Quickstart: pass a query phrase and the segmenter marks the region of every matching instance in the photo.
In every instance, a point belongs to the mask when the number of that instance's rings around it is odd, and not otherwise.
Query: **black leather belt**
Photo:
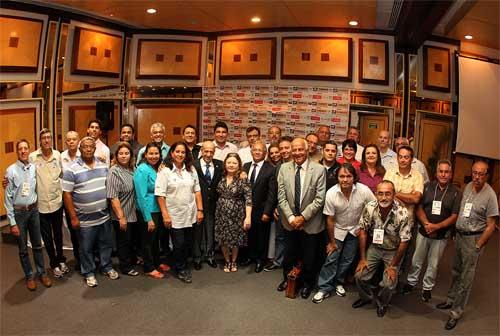
[[[457,230],[458,233],[465,236],[472,236],[481,234],[485,231],[459,231]]]
[[[14,205],[14,209],[20,211],[30,211],[37,208],[37,203],[32,203],[34,204],[26,205]]]

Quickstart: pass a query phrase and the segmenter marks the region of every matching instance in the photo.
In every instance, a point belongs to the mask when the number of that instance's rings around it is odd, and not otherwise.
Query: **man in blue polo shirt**
[[[80,143],[80,151],[81,155],[69,168],[64,171],[63,182],[63,192],[64,202],[69,214],[72,227],[79,230],[80,255],[81,263],[81,272],[85,279],[88,286],[93,287],[97,286],[97,281],[95,277],[94,246],[97,242],[102,272],[114,280],[119,278],[118,274],[112,267],[111,258],[112,246],[111,223],[107,204],[105,183],[108,171],[107,164],[95,159],[94,155],[96,148],[95,140],[90,137],[84,137]]]

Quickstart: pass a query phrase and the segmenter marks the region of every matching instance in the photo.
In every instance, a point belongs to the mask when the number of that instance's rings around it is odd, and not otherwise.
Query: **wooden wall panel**
[[[86,105],[70,106],[68,110],[69,130],[73,130],[77,131],[81,138],[86,136],[87,126],[89,121],[96,118],[96,109],[95,105]],[[114,118],[114,129],[107,132],[107,138],[103,133],[101,140],[110,147],[113,144],[119,140],[119,135],[120,121],[119,110],[115,103]]]

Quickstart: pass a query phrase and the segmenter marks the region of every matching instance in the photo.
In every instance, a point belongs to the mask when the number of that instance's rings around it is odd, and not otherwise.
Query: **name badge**
[[[22,197],[27,197],[29,195],[30,189],[30,183],[26,182],[25,181],[22,185],[21,194]]]
[[[463,216],[466,218],[470,217],[471,212],[473,204],[474,203],[469,202],[465,204],[463,211]]]
[[[435,215],[440,215],[441,213],[441,208],[442,202],[440,201],[433,201],[432,206],[432,214]]]
[[[373,239],[372,243],[377,244],[383,244],[384,232],[384,230],[382,229],[374,229],[373,235]]]

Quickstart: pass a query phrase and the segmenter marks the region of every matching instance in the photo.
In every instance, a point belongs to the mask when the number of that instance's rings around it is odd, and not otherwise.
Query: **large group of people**
[[[389,131],[380,131],[377,144],[359,145],[359,130],[351,126],[340,148],[331,138],[329,125],[320,125],[316,133],[310,133],[305,138],[284,136],[276,125],[268,128],[266,144],[261,137],[261,130],[253,125],[246,130],[247,141],[238,146],[228,141],[229,128],[223,121],[214,124],[214,140],[197,143],[197,129],[190,124],[183,129],[182,140],[169,146],[165,141],[165,126],[159,122],[150,126],[151,141],[142,147],[135,139],[133,124],[124,124],[120,130],[120,141],[109,148],[100,140],[101,128],[98,120],[91,120],[84,138],[74,131],[66,133],[66,150],[61,153],[54,149],[51,130],[43,129],[39,135],[40,148],[30,153],[30,144],[24,138],[16,143],[17,161],[8,168],[3,181],[7,214],[12,234],[18,238],[19,254],[28,290],[35,290],[37,277],[46,288],[53,284],[45,269],[42,242],[46,247],[53,278],[65,277],[70,270],[63,252],[63,216],[70,232],[76,268],[90,288],[98,285],[97,270],[114,281],[121,276],[113,267],[112,258],[114,248],[119,261],[118,270],[122,275],[139,276],[137,266],[142,264],[144,275],[161,280],[169,271],[186,284],[194,281],[191,269],[200,270],[203,263],[217,269],[216,251],[220,248],[223,256],[222,270],[228,274],[253,263],[255,273],[282,269],[283,277],[276,289],[286,291],[290,270],[300,268],[301,287],[299,295],[306,300],[314,292],[312,302],[319,304],[332,295],[347,296],[345,287],[352,280],[358,289],[359,297],[351,306],[356,309],[372,302],[379,317],[384,317],[399,281],[402,294],[408,294],[416,287],[425,261],[421,298],[426,302],[431,299],[440,258],[451,234],[455,235],[455,258],[452,271],[452,283],[445,302],[437,304],[436,308],[451,310],[445,329],[452,329],[461,317],[471,291],[478,259],[492,234],[499,214],[496,195],[488,183],[488,164],[481,160],[472,165],[472,180],[462,193],[452,182],[452,163],[443,159],[437,163],[435,177],[430,181],[424,164],[416,158],[407,138],[397,138],[393,152]],[[28,254],[28,233],[34,257],[36,271],[32,270]]]

